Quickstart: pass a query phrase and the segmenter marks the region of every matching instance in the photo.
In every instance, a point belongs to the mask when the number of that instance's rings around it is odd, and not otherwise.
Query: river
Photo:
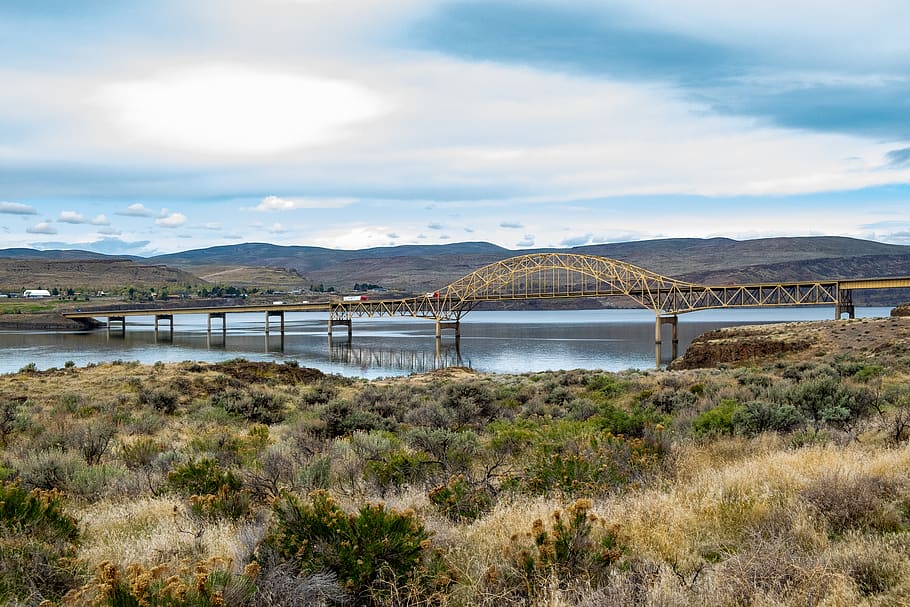
[[[226,339],[222,339],[220,323],[209,339],[204,315],[176,315],[173,343],[164,329],[156,342],[151,317],[129,318],[125,336],[107,334],[104,329],[88,332],[0,331],[0,373],[15,372],[32,363],[39,369],[65,366],[70,361],[78,366],[115,360],[144,362],[217,361],[239,358],[250,360],[293,361],[331,373],[369,378],[409,374],[454,365],[471,367],[479,371],[512,373],[575,368],[618,370],[632,368],[651,369],[655,368],[654,317],[649,310],[583,310],[575,311],[475,311],[463,317],[460,343],[447,331],[440,342],[435,339],[433,322],[411,319],[354,319],[353,339],[348,343],[345,327],[337,327],[334,339],[327,339],[325,313],[288,313],[284,339],[274,331],[266,339],[262,314],[229,314]],[[679,316],[680,356],[693,338],[713,328],[759,323],[831,319],[834,309],[826,307],[709,310]],[[857,308],[857,317],[889,316],[890,307]],[[663,363],[667,362],[670,352],[669,326],[664,328]]]

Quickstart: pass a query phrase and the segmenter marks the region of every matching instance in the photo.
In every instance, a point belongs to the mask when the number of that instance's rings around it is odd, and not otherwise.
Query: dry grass
[[[883,435],[873,431],[846,445],[833,442],[794,449],[791,439],[774,434],[726,437],[695,443],[685,435],[685,418],[742,389],[738,380],[774,370],[722,371],[626,375],[627,389],[612,402],[631,406],[646,393],[687,393],[698,383],[700,397],[687,409],[676,412],[677,435],[663,468],[637,485],[623,487],[594,501],[592,512],[605,523],[590,531],[595,542],[612,534],[620,538],[621,556],[602,577],[571,575],[557,567],[536,572],[533,592],[514,585],[515,546],[533,546],[532,530],[537,519],[551,531],[554,511],[565,511],[571,500],[553,495],[538,498],[504,490],[492,510],[472,523],[454,523],[437,512],[423,486],[404,487],[383,497],[389,507],[413,510],[433,535],[429,544],[440,552],[455,582],[446,595],[450,605],[521,605],[778,606],[903,605],[910,593],[910,443],[891,448]],[[103,465],[117,473],[116,481],[94,495],[69,492],[67,508],[78,520],[82,531],[78,557],[89,569],[106,560],[119,567],[229,558],[237,568],[249,561],[269,522],[266,502],[249,518],[237,520],[192,515],[187,500],[164,493],[166,473],[178,464],[208,456],[241,473],[260,465],[265,451],[274,448],[291,457],[307,441],[332,454],[352,453],[350,437],[316,436],[319,409],[299,406],[323,379],[281,369],[184,364],[145,366],[122,362],[86,368],[0,376],[0,399],[22,403],[24,420],[11,434],[1,463],[15,469],[36,452],[79,459],[79,431],[109,423],[119,432],[99,465],[80,464],[82,469],[100,473]],[[253,386],[286,403],[286,419],[266,429],[216,406],[210,395]],[[438,395],[433,386],[479,380],[472,372],[455,371],[400,380],[430,399]],[[585,381],[544,375],[534,378],[507,378],[515,385],[552,383],[554,389],[584,391]],[[362,479],[345,493],[335,485],[340,503],[350,510],[376,498]],[[343,473],[362,474],[366,459],[333,459],[331,479]],[[366,382],[338,382],[331,398],[354,399]],[[126,448],[143,442],[160,445],[146,460],[126,458]],[[158,410],[157,390],[175,393],[174,410]],[[404,605],[418,595],[395,587],[390,605]],[[906,390],[906,371],[894,371],[886,383]],[[275,574],[289,587],[300,581],[279,567]],[[395,391],[397,381],[385,380],[374,385]]]
[[[225,521],[202,521],[189,515],[182,500],[173,496],[151,497],[127,501],[109,499],[81,508],[78,512],[84,539],[79,555],[87,564],[108,561],[123,569],[134,562],[149,567],[163,563],[204,560],[215,557],[242,558],[245,553],[241,535],[244,525]]]

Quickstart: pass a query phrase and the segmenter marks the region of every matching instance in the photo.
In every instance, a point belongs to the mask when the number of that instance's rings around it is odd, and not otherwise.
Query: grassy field
[[[0,315],[7,314],[31,314],[51,311],[56,309],[60,304],[56,298],[38,301],[33,301],[17,299],[9,300],[0,300]]]
[[[608,373],[579,370],[493,377],[462,369],[370,382],[325,375],[290,364],[231,362],[141,365],[129,362],[38,371],[27,367],[0,380],[0,603],[31,605],[494,605],[565,606],[906,605],[910,591],[910,355],[898,353],[879,358],[871,351],[725,369]]]

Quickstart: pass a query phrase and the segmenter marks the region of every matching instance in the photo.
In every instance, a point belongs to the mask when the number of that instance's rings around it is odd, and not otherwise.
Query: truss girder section
[[[680,313],[708,309],[731,307],[775,307],[805,305],[837,305],[839,294],[838,282],[834,281],[827,282],[811,282],[721,286],[694,286],[687,289],[672,289],[660,295],[659,304],[661,313]]]

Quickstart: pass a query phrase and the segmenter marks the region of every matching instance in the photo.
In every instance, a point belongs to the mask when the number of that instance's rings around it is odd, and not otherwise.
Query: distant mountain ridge
[[[910,247],[851,238],[822,236],[812,237],[769,238],[739,241],[726,238],[680,238],[588,245],[566,249],[510,250],[487,242],[468,242],[437,245],[408,245],[351,250],[340,250],[309,246],[285,246],[266,243],[251,243],[218,246],[144,258],[106,255],[82,251],[39,251],[28,249],[0,249],[0,258],[60,260],[89,259],[130,259],[137,265],[165,265],[196,275],[231,275],[230,268],[265,268],[284,270],[303,285],[318,284],[349,290],[357,283],[379,284],[392,289],[416,292],[442,287],[484,265],[513,256],[556,251],[603,256],[627,262],[664,275],[691,281],[716,284],[877,276],[910,275]]]
[[[230,263],[238,265],[282,267],[293,268],[300,273],[356,259],[415,257],[447,255],[496,255],[502,258],[511,256],[514,252],[487,242],[465,242],[439,245],[406,245],[391,247],[380,247],[357,250],[346,250],[307,246],[285,246],[266,243],[248,243],[236,245],[226,245],[149,257],[149,261],[182,267]]]

